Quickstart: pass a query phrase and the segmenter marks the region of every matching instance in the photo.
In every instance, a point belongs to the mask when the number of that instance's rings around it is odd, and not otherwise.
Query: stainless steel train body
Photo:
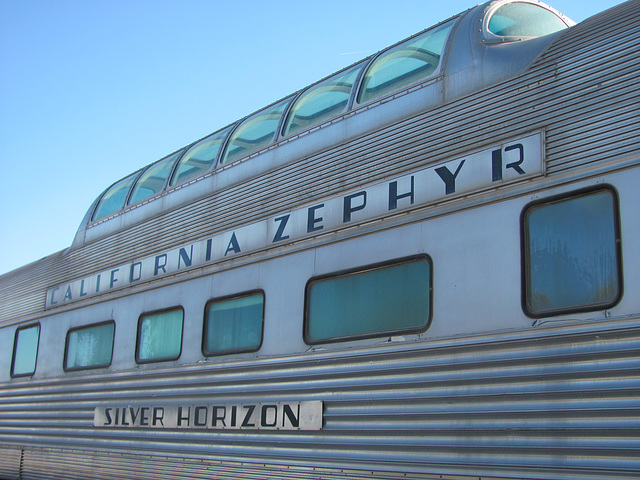
[[[640,51],[640,1],[630,1],[576,25],[539,3],[499,1],[481,5],[292,96],[120,181],[95,200],[70,248],[0,277],[0,478],[151,478],[321,479],[335,478],[519,478],[536,479],[637,478],[640,473],[640,215],[639,81]],[[517,13],[532,8],[559,27],[546,31]],[[328,91],[344,97],[323,111],[309,98]],[[203,145],[213,160],[209,168],[189,152]],[[268,123],[274,134],[264,140],[259,132]],[[443,49],[424,51],[428,40]],[[399,59],[407,65],[384,70]]]

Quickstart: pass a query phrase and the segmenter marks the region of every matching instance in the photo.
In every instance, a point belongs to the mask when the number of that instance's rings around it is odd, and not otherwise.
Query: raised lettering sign
[[[175,429],[209,429],[218,430],[222,429],[255,430],[321,430],[323,425],[323,402],[319,401],[296,402],[227,404],[208,403],[177,405],[117,405],[96,407],[94,411],[94,426],[101,428]]]
[[[272,246],[284,244],[345,227],[357,223],[418,207],[422,207],[451,198],[515,182],[544,173],[542,133],[538,132],[525,137],[493,146],[484,150],[416,171],[388,181],[349,191],[344,195],[276,215],[270,218],[166,251],[105,270],[55,287],[47,291],[45,308],[50,308],[147,281],[184,270],[222,261]]]

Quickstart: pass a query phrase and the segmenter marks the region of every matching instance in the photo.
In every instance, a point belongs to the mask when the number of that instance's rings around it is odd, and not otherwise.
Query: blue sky
[[[383,48],[474,5],[474,1],[379,0],[265,1],[143,0],[0,0],[0,245],[0,275],[69,246],[89,206],[102,191],[118,179],[246,115]],[[549,4],[578,22],[621,1],[560,0]]]

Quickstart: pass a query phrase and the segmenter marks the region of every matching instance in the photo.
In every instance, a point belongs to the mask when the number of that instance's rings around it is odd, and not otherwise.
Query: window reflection
[[[40,324],[30,326],[18,329],[16,333],[14,344],[14,353],[11,374],[13,376],[29,376],[35,373],[39,342]]]
[[[265,147],[273,141],[282,116],[291,98],[284,100],[249,117],[238,126],[231,136],[223,157],[221,161],[222,164],[229,163]]]
[[[439,65],[445,41],[454,21],[450,21],[402,43],[380,54],[369,66],[363,80],[358,99],[359,103],[367,102],[426,78],[435,72]]]
[[[204,351],[205,355],[210,355],[243,351],[256,351],[262,343],[264,300],[262,292],[237,298],[213,301],[207,304],[205,320]]]
[[[181,155],[182,151],[175,153],[156,163],[151,165],[145,170],[137,181],[132,191],[128,204],[130,205],[140,201],[162,191],[171,172],[174,164],[177,159]]]
[[[138,174],[138,171],[110,187],[101,198],[97,206],[92,218],[94,221],[107,216],[122,209],[132,185]]]
[[[339,115],[347,106],[353,85],[362,67],[362,63],[325,80],[311,87],[301,94],[292,107],[283,130],[283,135],[287,136],[319,123],[323,120]]]
[[[173,177],[171,181],[171,185],[176,185],[184,182],[208,171],[214,166],[221,148],[231,128],[227,128],[201,140],[188,149],[177,165]]]
[[[307,313],[305,329],[306,341],[311,344],[326,341],[335,341],[388,335],[392,333],[415,333],[426,330],[431,316],[431,264],[427,257],[421,257],[397,264],[370,268],[365,270],[312,281],[307,285]]]
[[[618,251],[619,236],[616,219],[617,206],[614,194],[609,189],[534,206],[528,209],[525,216],[526,278],[526,307],[530,314],[544,315],[571,310],[592,310],[616,303],[621,291]]]
[[[99,325],[79,328],[69,331],[67,339],[67,346],[65,358],[65,370],[105,367],[110,365],[112,359],[115,325],[114,321]]]
[[[144,315],[140,318],[139,325],[137,357],[137,361],[141,363],[157,361],[174,360],[180,356],[182,345],[182,334],[184,313],[182,309],[176,309],[168,311]]]
[[[495,35],[505,37],[537,37],[547,35],[561,30],[567,28],[567,24],[559,17],[554,13],[540,6],[528,3],[513,2],[503,5],[492,15],[488,25],[488,30]]]

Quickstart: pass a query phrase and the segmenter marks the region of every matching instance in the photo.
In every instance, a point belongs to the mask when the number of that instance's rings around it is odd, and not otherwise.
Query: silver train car
[[[572,479],[634,479],[640,476],[640,268],[640,131],[640,2],[633,0],[576,24],[546,5],[530,0],[499,0],[481,4],[330,76],[140,170],[110,186],[89,209],[70,248],[0,276],[0,478],[7,479]]]

